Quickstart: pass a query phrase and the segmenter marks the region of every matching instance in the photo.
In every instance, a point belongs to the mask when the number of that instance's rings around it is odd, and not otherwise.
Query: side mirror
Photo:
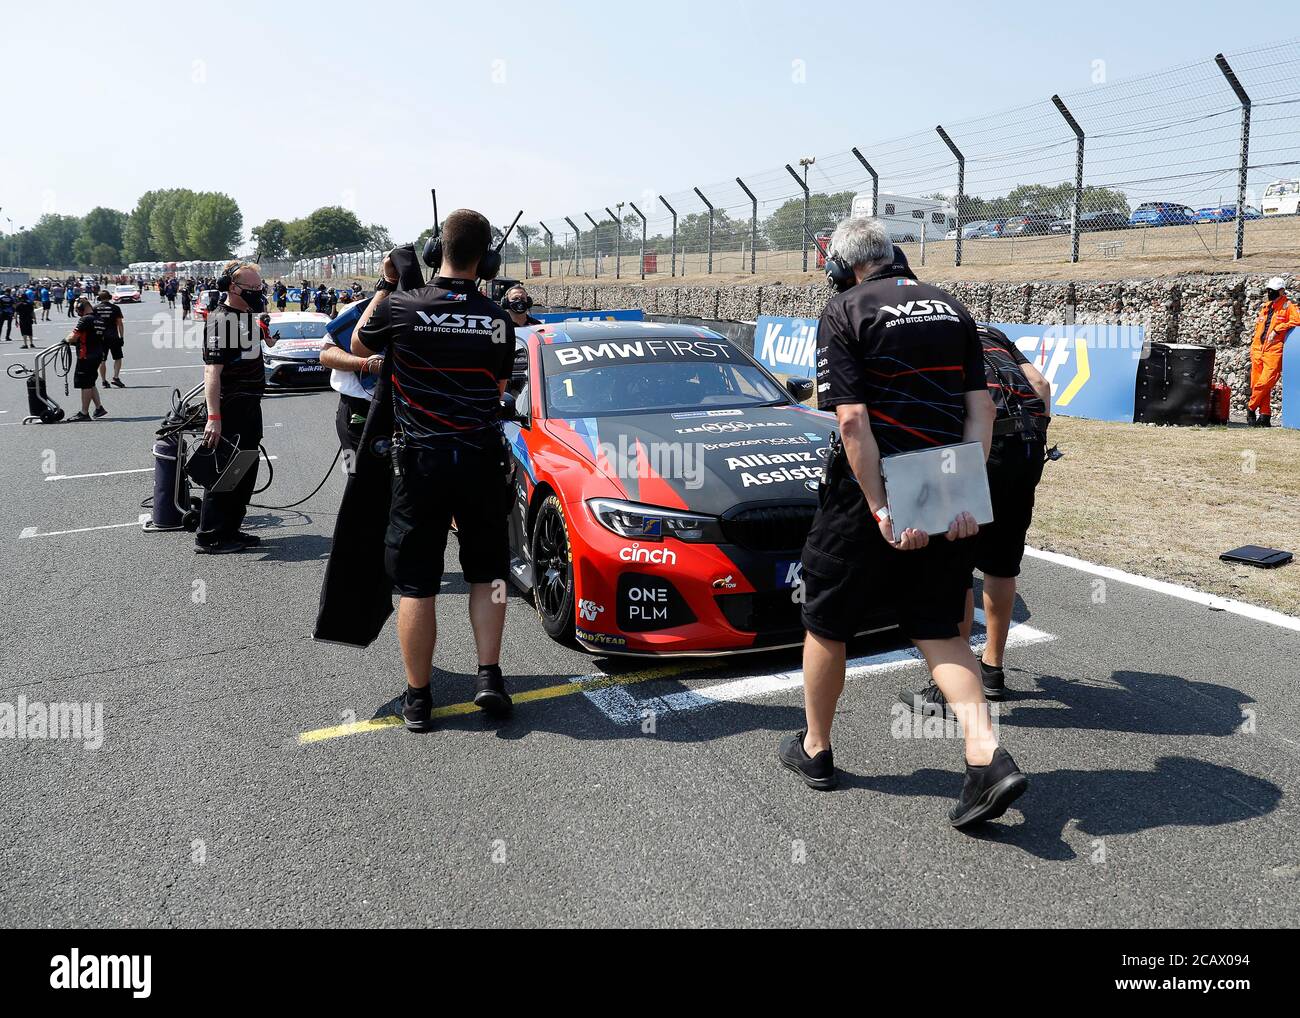
[[[528,426],[528,419],[520,413],[517,407],[516,395],[508,390],[501,398],[501,420],[514,423],[524,426]]]
[[[791,378],[786,381],[785,386],[790,395],[798,402],[803,402],[812,396],[814,389],[814,380],[803,378]]]

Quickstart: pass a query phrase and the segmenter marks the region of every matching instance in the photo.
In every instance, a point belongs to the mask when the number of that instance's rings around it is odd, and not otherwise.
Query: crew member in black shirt
[[[71,422],[80,422],[92,419],[89,411],[92,401],[95,406],[94,418],[101,418],[107,415],[96,386],[97,377],[105,352],[101,337],[93,311],[94,306],[88,298],[82,297],[75,300],[75,309],[79,317],[75,329],[62,341],[76,349],[76,359],[73,374],[73,385],[81,392],[81,411],[67,419]]]
[[[909,270],[897,264],[887,227],[880,220],[858,217],[840,222],[829,248],[840,264],[851,267],[856,283],[827,302],[817,331],[818,406],[836,411],[842,444],[828,464],[821,499],[802,557],[806,730],[787,737],[780,746],[780,761],[814,788],[833,788],[836,782],[830,738],[835,707],[844,686],[846,643],[862,626],[864,605],[872,600],[893,606],[904,634],[915,643],[960,723],[965,737],[967,774],[962,794],[948,816],[956,828],[1000,815],[1028,784],[1009,755],[998,746],[971,647],[960,635],[971,568],[971,539],[979,528],[969,513],[960,513],[943,540],[913,529],[894,534],[880,469],[881,456],[968,441],[981,441],[987,458],[994,416],[974,320],[958,300],[941,289],[918,282]]]
[[[22,291],[19,296],[15,309],[15,313],[18,320],[23,349],[35,349],[33,334],[35,315],[35,305],[27,295],[27,291]]]
[[[105,389],[110,385],[120,388],[126,387],[120,378],[123,360],[124,340],[124,318],[121,307],[113,303],[109,289],[104,288],[101,293],[93,311],[101,349],[104,353],[100,366],[100,379]],[[110,356],[114,363],[114,373],[111,383],[107,376],[107,367]]]
[[[205,395],[208,414],[203,443],[208,449],[224,448],[223,456],[232,452],[222,439],[233,442],[239,450],[257,450],[263,435],[261,400],[264,389],[264,364],[261,345],[273,346],[275,341],[267,327],[266,298],[258,265],[236,261],[228,263],[220,283],[226,287],[223,299],[205,321],[203,350]],[[235,552],[260,544],[259,537],[240,531],[256,481],[257,467],[255,463],[230,492],[205,490],[195,545],[197,553],[216,554]]]
[[[12,341],[12,327],[17,303],[11,288],[7,287],[0,294],[0,330],[4,330],[6,342]]]
[[[507,516],[510,496],[507,478],[507,457],[500,426],[501,398],[513,371],[514,327],[498,306],[477,292],[475,278],[494,274],[485,263],[492,240],[490,224],[480,213],[461,209],[448,216],[441,233],[442,262],[433,281],[421,288],[393,293],[398,274],[387,258],[376,294],[354,333],[350,352],[363,359],[382,352],[391,364],[394,420],[392,506],[386,541],[388,570],[399,593],[398,630],[407,679],[402,708],[407,728],[419,731],[429,727],[431,703],[429,685],[436,634],[435,599],[440,587],[447,536],[454,515],[458,525],[459,556],[463,577],[470,586],[469,615],[479,657],[475,703],[490,714],[505,714],[511,707],[499,666],[508,564]]]

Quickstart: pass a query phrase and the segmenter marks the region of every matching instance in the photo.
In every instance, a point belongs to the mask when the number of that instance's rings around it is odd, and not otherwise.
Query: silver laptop
[[[983,448],[980,442],[964,442],[886,456],[880,462],[895,537],[907,529],[921,530],[933,536],[946,533],[954,519],[963,511],[968,512],[982,525],[992,522],[993,516]]]

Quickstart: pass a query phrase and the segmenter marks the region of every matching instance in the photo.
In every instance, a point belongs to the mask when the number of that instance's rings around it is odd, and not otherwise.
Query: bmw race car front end
[[[574,549],[575,637],[584,648],[602,653],[703,655],[741,652],[796,644],[801,640],[799,550],[815,510],[815,504],[738,507],[723,517],[641,504],[614,498],[591,498],[569,518]]]

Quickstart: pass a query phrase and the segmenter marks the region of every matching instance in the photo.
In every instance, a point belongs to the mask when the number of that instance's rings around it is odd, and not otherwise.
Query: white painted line
[[[583,695],[613,723],[621,725],[639,724],[649,714],[696,711],[727,703],[747,701],[802,687],[803,669],[747,676],[695,689],[689,689],[659,697],[637,699],[626,686],[615,686],[586,690]],[[905,669],[924,663],[921,654],[912,646],[851,659],[846,666],[846,680]],[[1016,624],[1009,631],[1007,643],[1008,649],[1052,641],[1056,637],[1024,624]],[[603,675],[572,676],[570,682],[593,681]],[[974,649],[981,649],[984,641],[973,636],[971,643]],[[983,624],[983,611],[976,611],[976,622]]]
[[[73,475],[53,475],[45,477],[45,481],[59,481],[141,473],[152,473],[155,467],[146,467]],[[278,459],[278,455],[273,455],[267,458],[273,461]]]
[[[1201,605],[1215,611],[1223,611],[1300,633],[1300,618],[1232,599],[1220,597],[1167,581],[1156,580],[1058,553],[1027,547],[1024,554],[1052,563]]]
[[[150,514],[142,513],[136,520],[129,522],[52,532],[39,533],[36,527],[25,528],[20,532],[19,539],[27,539],[41,537],[59,536],[111,529],[130,527],[137,527],[150,519]]]
[[[122,369],[122,373],[160,373],[164,370],[185,370],[200,369],[205,366],[201,364],[177,365],[171,365],[158,368],[149,369],[143,368],[126,368]]]

